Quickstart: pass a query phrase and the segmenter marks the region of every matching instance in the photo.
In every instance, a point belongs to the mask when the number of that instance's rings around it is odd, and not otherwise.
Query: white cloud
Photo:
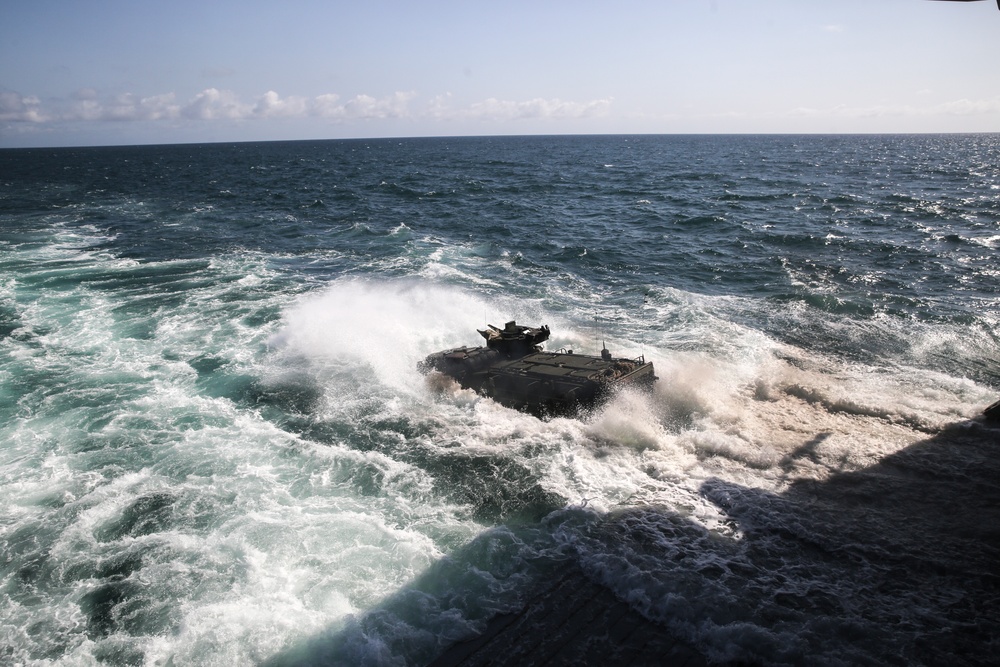
[[[130,121],[172,119],[178,116],[180,108],[174,101],[174,94],[167,94],[142,98],[128,93],[120,95],[102,103],[93,90],[85,89],[78,92],[69,110],[62,114],[62,120],[73,120]]]
[[[463,107],[452,107],[450,94],[434,97],[420,112],[411,111],[411,103],[418,97],[415,92],[398,92],[379,98],[363,93],[346,100],[332,93],[310,98],[295,96],[283,97],[274,91],[268,91],[252,102],[244,102],[234,91],[206,88],[184,104],[178,103],[173,93],[143,97],[130,93],[104,98],[93,88],[80,89],[58,110],[46,111],[38,99],[11,92],[0,93],[0,120],[33,122],[58,121],[152,121],[185,119],[193,121],[243,120],[316,117],[336,122],[413,118],[443,121],[473,120],[506,122],[527,119],[573,119],[607,115],[612,102],[610,98],[579,102],[540,98],[524,101],[503,100],[492,98]]]
[[[358,95],[342,103],[339,96],[335,94],[328,94],[315,97],[306,107],[306,114],[339,121],[397,118],[410,117],[409,102],[417,96],[415,92],[397,92],[391,95],[381,98],[377,98],[364,94]]]
[[[232,91],[221,91],[215,88],[209,88],[196,95],[194,99],[181,109],[181,113],[185,118],[203,120],[229,119],[233,120],[246,118],[252,115],[253,106],[242,103]]]
[[[335,117],[342,112],[342,105],[336,104],[340,98],[339,95],[330,93],[318,96],[313,101],[312,110],[315,115],[323,117]]]
[[[393,95],[379,100],[366,95],[360,95],[347,102],[343,107],[348,118],[401,118],[409,115],[408,104],[417,94],[410,92],[398,92]]]
[[[9,121],[38,123],[45,122],[48,118],[47,114],[42,110],[39,98],[32,96],[23,96],[14,92],[0,91],[0,121]]]
[[[557,119],[580,118],[607,115],[612,102],[611,98],[602,99],[583,103],[562,101],[557,98],[551,99],[538,98],[521,102],[502,100],[491,98],[485,101],[473,104],[466,109],[456,113],[456,117],[495,121],[504,121],[524,119]]]
[[[434,96],[426,107],[426,114],[430,117],[436,119],[449,119],[453,113],[449,104],[452,97],[450,92],[443,95]]]
[[[296,117],[305,115],[309,107],[308,99],[301,97],[290,97],[282,100],[275,91],[267,91],[254,105],[251,110],[251,115],[255,117],[267,118],[280,117]]]
[[[198,94],[182,111],[184,117],[203,120],[230,119],[304,118],[310,116],[339,120],[399,118],[409,116],[408,104],[417,94],[410,92],[398,92],[383,98],[376,98],[363,94],[341,103],[338,94],[324,94],[311,99],[299,96],[281,97],[276,91],[268,91],[252,104],[243,104],[234,93],[210,88]]]

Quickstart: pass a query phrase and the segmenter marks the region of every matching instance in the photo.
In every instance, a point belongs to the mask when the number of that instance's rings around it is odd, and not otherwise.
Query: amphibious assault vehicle
[[[577,354],[569,351],[543,352],[541,345],[551,335],[548,326],[534,327],[522,326],[511,320],[501,329],[491,325],[478,332],[486,339],[486,347],[460,347],[431,354],[417,366],[424,373],[438,372],[457,381],[462,387],[470,388],[507,406],[538,414],[565,414],[600,403],[621,387],[650,388],[655,381],[653,365],[641,356],[633,359],[616,358],[604,347],[599,357]]]

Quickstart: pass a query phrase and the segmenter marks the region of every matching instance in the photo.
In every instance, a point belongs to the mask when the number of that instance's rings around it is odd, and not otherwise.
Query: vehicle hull
[[[489,397],[506,406],[540,414],[563,414],[590,408],[606,400],[616,391],[626,387],[648,389],[657,380],[652,364],[641,357],[636,359],[616,359],[607,354],[599,357],[562,352],[533,352],[514,359],[505,359],[497,349],[462,347],[431,354],[420,366],[426,372],[437,372],[454,379],[460,385]]]

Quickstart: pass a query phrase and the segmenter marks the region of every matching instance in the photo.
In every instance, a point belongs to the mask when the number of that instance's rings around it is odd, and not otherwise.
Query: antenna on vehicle
[[[606,345],[606,334],[602,325],[601,329],[602,339],[602,346],[601,357],[606,361],[611,361],[611,354]]]

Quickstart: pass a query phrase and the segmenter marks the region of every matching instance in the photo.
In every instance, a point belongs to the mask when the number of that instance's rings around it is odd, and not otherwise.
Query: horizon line
[[[376,141],[401,141],[445,139],[500,139],[606,137],[720,137],[841,137],[882,136],[959,136],[1000,135],[1000,131],[974,131],[872,132],[856,131],[852,132],[683,132],[587,133],[482,134],[478,135],[411,135],[321,138],[199,141],[132,143],[44,145],[0,147],[0,151],[18,151],[46,149],[56,150],[94,148],[127,148],[256,144]]]

